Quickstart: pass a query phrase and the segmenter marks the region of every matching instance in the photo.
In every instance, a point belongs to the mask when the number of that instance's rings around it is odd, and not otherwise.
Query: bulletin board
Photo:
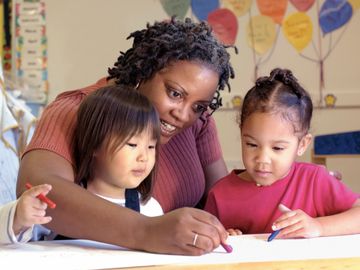
[[[46,104],[48,92],[47,67],[47,49],[46,26],[46,11],[44,1],[36,0],[13,0],[14,29],[14,33],[15,69],[15,77],[20,89],[22,93],[21,97],[28,103],[33,103],[42,105]]]

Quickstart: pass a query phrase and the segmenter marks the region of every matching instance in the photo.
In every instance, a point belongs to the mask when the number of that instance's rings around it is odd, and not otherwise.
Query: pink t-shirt
[[[205,191],[205,178],[203,170],[204,167],[220,159],[222,154],[214,119],[210,116],[199,119],[193,125],[171,139],[167,144],[160,147],[160,151],[156,176],[153,196],[160,204],[165,212],[181,207],[188,206],[194,206],[199,202]],[[82,100],[90,93],[106,85],[106,80],[104,77],[95,84],[79,90],[65,92],[61,94],[45,109],[34,133],[33,137],[24,154],[36,149],[49,150],[61,156],[72,163],[72,156],[70,147],[72,134],[76,124],[76,116],[78,108]]]
[[[268,233],[272,232],[271,226],[276,219],[283,214],[277,209],[280,203],[293,210],[298,209],[302,210],[312,217],[326,216],[339,213],[351,208],[355,201],[359,198],[359,194],[353,192],[340,181],[329,174],[327,170],[323,167],[318,165],[307,163],[294,163],[291,170],[287,176],[271,185],[258,187],[255,183],[241,179],[238,175],[241,171],[237,170],[232,171],[229,175],[217,182],[210,191],[206,204],[205,210],[217,216],[226,229],[236,228],[247,234],[258,233]]]

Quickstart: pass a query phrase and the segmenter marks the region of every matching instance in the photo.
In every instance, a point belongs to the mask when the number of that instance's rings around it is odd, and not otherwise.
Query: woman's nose
[[[188,123],[192,118],[192,113],[193,115],[191,108],[189,108],[186,106],[180,106],[173,110],[173,116],[179,121],[183,123]]]

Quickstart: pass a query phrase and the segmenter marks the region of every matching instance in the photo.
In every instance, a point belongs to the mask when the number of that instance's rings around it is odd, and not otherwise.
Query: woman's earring
[[[140,81],[135,85],[135,88],[137,91],[140,84]]]

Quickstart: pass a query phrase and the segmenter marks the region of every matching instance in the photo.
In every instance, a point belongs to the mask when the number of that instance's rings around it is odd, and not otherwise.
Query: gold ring
[[[192,245],[195,246],[196,246],[196,242],[198,237],[198,235],[199,234],[195,233]]]

